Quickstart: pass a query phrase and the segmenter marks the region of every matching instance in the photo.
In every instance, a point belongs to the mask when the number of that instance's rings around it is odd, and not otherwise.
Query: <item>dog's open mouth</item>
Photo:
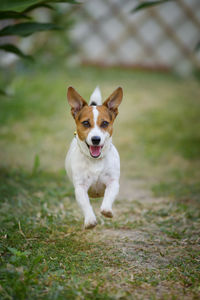
[[[90,153],[92,157],[96,158],[100,156],[101,152],[102,146],[89,146]]]
[[[90,153],[90,154],[93,158],[97,158],[101,155],[101,151],[103,147],[104,146],[97,146],[89,145],[86,143],[89,149]]]

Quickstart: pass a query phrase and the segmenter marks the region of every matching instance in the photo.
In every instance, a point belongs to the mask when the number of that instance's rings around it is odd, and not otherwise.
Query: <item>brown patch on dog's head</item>
[[[88,106],[84,106],[81,111],[80,111],[75,119],[76,124],[77,128],[77,133],[81,141],[82,139],[82,141],[86,140],[87,137],[89,132],[94,126],[93,112],[93,108],[92,107],[87,105]]]
[[[113,123],[118,113],[118,107],[120,104],[122,100],[123,95],[123,91],[121,87],[120,87],[116,89],[101,106],[97,106],[97,110],[99,111],[99,114],[97,122],[98,126],[103,130],[107,131],[109,134],[111,136],[113,132]]]
[[[68,90],[67,95],[68,101],[71,107],[71,111],[72,115],[75,120],[77,128],[77,133],[79,137],[81,140],[85,140],[87,136],[89,131],[94,125],[92,110],[92,107],[89,107],[87,103],[76,91],[73,87],[69,87]]]
[[[70,87],[69,86],[67,95],[69,103],[71,107],[71,113],[75,120],[77,128],[77,133],[79,137],[82,141],[86,140],[90,130],[95,127],[94,121],[93,106],[88,106],[87,102],[76,92],[74,88]],[[123,93],[122,88],[118,87],[102,105],[96,107],[99,113],[97,121],[97,126],[103,130],[108,132],[111,137],[113,130],[113,123],[118,113],[118,107],[122,101]]]
[[[97,125],[103,130],[108,132],[111,137],[113,130],[113,123],[115,118],[111,111],[104,105],[100,105],[102,106],[97,106],[97,109],[99,113],[97,121]]]

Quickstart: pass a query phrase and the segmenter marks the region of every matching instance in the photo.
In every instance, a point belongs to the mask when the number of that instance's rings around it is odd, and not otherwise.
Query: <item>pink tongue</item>
[[[90,146],[90,152],[93,157],[98,157],[100,155],[101,151],[101,146]]]

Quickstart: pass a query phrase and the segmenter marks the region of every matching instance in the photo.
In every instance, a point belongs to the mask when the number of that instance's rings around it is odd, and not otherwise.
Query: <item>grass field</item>
[[[78,69],[57,70],[37,69],[28,73],[19,73],[9,88],[15,93],[13,97],[2,97],[0,104],[0,253],[0,299],[167,299],[199,299],[200,295],[200,84],[195,78],[183,79],[171,74],[154,73],[115,69],[100,69],[85,67]],[[124,97],[115,126],[113,140],[120,153],[122,169],[120,195],[114,205],[114,219],[106,219],[99,214],[101,200],[92,200],[98,219],[98,226],[92,230],[83,230],[83,217],[75,201],[73,189],[65,174],[64,167],[64,159],[75,128],[66,99],[66,90],[69,85],[74,86],[87,101],[96,84],[100,85],[105,99],[119,84],[124,90]]]

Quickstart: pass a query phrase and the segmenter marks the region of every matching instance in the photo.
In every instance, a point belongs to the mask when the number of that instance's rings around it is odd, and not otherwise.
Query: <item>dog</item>
[[[119,191],[120,165],[120,160],[118,152],[112,142],[113,123],[118,114],[118,108],[122,100],[123,94],[123,89],[119,87],[102,103],[101,91],[97,86],[90,98],[89,105],[78,93],[73,87],[69,87],[67,94],[68,101],[71,108],[71,112],[76,124],[76,132],[67,154],[65,162],[65,168],[69,178],[72,182],[74,186],[76,199],[82,210],[84,215],[84,228],[89,229],[95,227],[97,223],[96,217],[90,203],[89,197],[94,198],[103,197],[102,204],[100,210],[102,215],[109,218],[113,217],[112,205]]]

